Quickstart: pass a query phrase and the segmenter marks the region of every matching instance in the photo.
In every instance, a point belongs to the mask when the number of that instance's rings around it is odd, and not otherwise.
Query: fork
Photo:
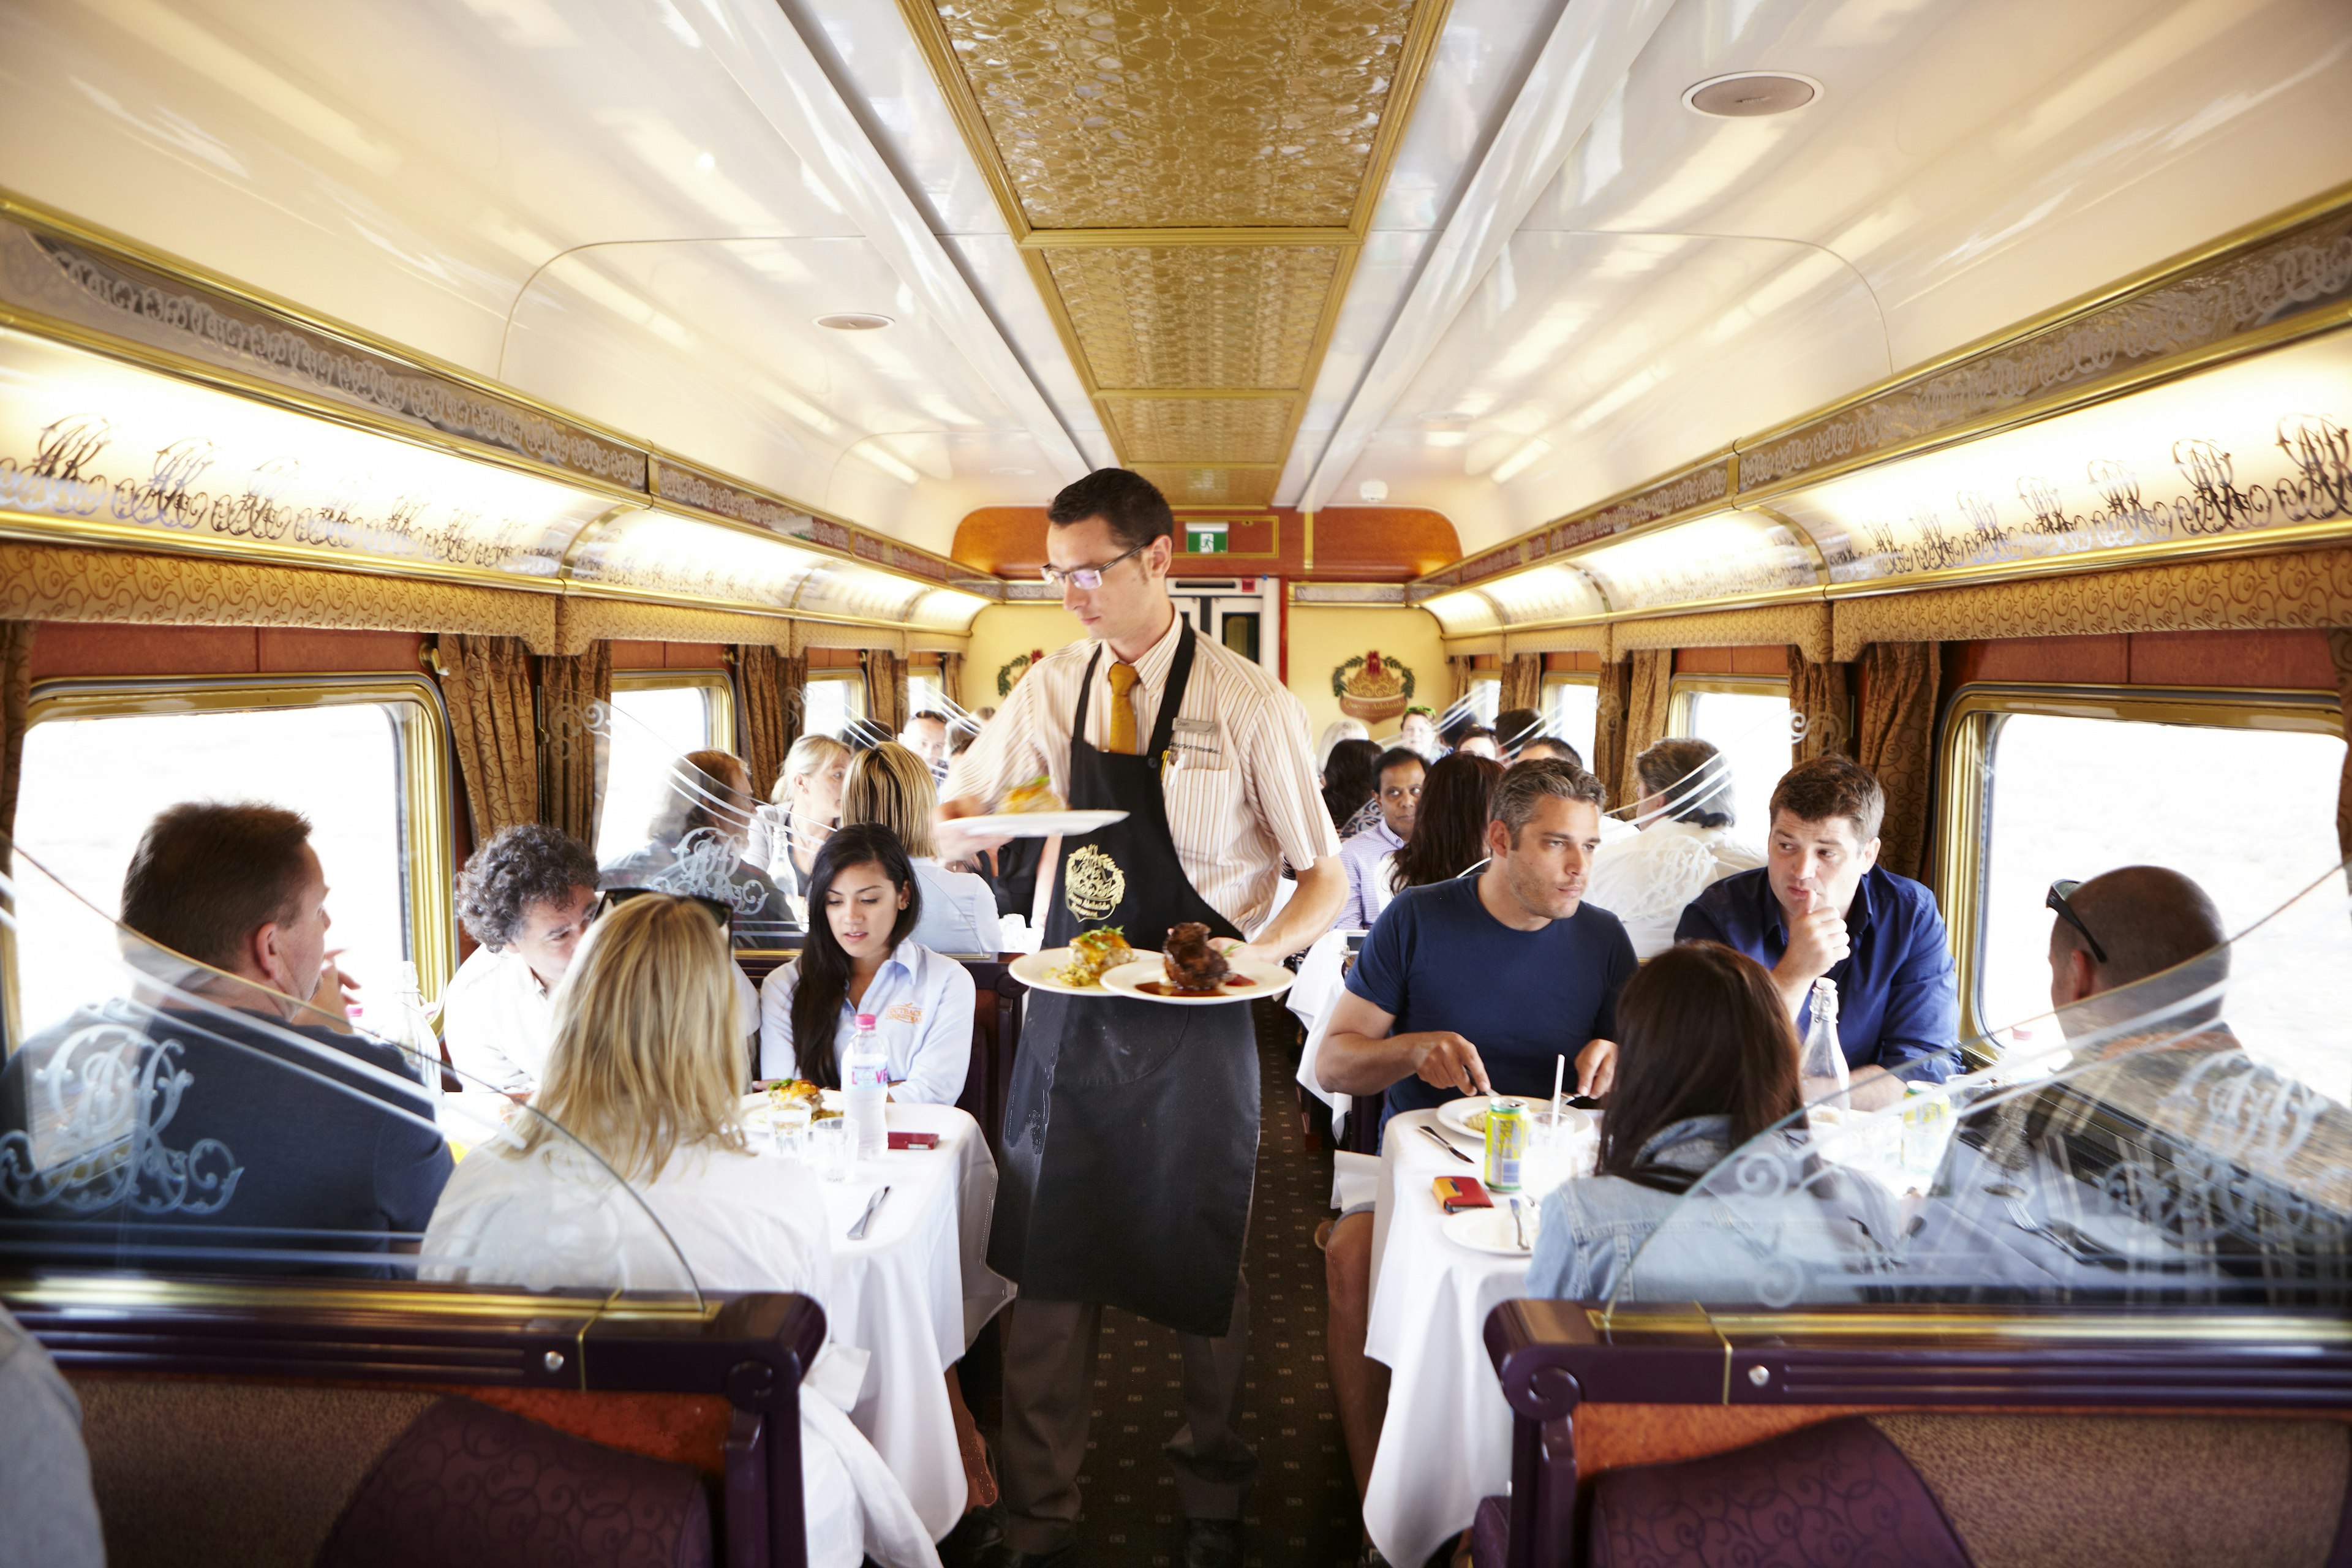
[[[1517,1244],[1521,1250],[1528,1250],[1528,1246],[1523,1224],[1520,1199],[1515,1194],[1507,1199],[1514,1224]]]

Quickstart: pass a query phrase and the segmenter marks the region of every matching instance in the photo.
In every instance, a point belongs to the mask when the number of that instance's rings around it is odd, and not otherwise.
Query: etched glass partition
[[[1811,1105],[1727,1153],[1677,1198],[1607,1291],[1612,1303],[1696,1302],[1714,1309],[1770,1309],[1877,1302],[2336,1306],[2352,1299],[2352,1110],[2338,1098],[2352,1055],[2352,1015],[2298,1002],[2352,972],[2352,910],[2345,868],[2330,867],[2294,898],[2233,940],[2185,963],[1971,1042],[1993,1065],[1938,1085],[1920,1082],[1881,1110]]]
[[[348,1022],[335,984],[300,999],[272,988],[250,958],[203,963],[128,930],[19,849],[0,886],[0,923],[16,1000],[28,949],[18,910],[39,910],[42,962],[60,962],[71,990],[50,985],[20,1008],[0,1083],[0,1270],[187,1276],[415,1279],[544,1289],[629,1290],[699,1304],[693,1274],[644,1200],[596,1152],[535,1108],[444,1068],[420,1005],[378,997],[364,1029]],[[321,953],[293,937],[286,949],[315,966]]]

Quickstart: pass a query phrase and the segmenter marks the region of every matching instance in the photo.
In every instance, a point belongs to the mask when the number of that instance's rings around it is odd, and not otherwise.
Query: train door
[[[1197,634],[1213,640],[1280,678],[1279,616],[1274,578],[1176,580],[1171,586],[1177,611],[1192,625]]]

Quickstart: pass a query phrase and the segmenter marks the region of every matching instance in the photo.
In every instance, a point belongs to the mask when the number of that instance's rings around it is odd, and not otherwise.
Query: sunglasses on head
[[[2075,890],[2082,885],[2080,879],[2061,879],[2052,883],[2045,899],[2045,907],[2054,911],[2081,936],[2095,960],[2104,966],[2109,962],[2101,945],[2068,900]]]

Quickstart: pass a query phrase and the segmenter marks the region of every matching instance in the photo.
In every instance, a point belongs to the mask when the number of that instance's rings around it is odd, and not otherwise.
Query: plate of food
[[[951,819],[950,827],[978,838],[1012,838],[1080,835],[1124,819],[1129,814],[1121,810],[1072,810],[1054,789],[1046,777],[1043,775],[1008,792],[1003,811],[989,815]]]
[[[1540,1097],[1508,1095],[1474,1095],[1448,1101],[1439,1108],[1439,1120],[1451,1130],[1483,1142],[1486,1126],[1486,1110],[1491,1101],[1501,1100],[1520,1105],[1529,1115],[1549,1109],[1549,1100]],[[1570,1105],[1565,1112],[1570,1124],[1591,1131],[1593,1125],[1591,1113]]]
[[[1203,1005],[1276,995],[1286,991],[1297,977],[1283,965],[1251,960],[1232,960],[1214,946],[1205,924],[1186,921],[1171,928],[1163,952],[1156,957],[1142,957],[1109,969],[1100,977],[1103,987],[1122,995],[1165,1004]]]
[[[1133,962],[1138,956],[1117,927],[1107,927],[1082,933],[1067,946],[1045,949],[1016,960],[1011,967],[1013,976],[1033,988],[1073,994],[1101,995],[1107,994],[1100,979],[1106,971]]]

